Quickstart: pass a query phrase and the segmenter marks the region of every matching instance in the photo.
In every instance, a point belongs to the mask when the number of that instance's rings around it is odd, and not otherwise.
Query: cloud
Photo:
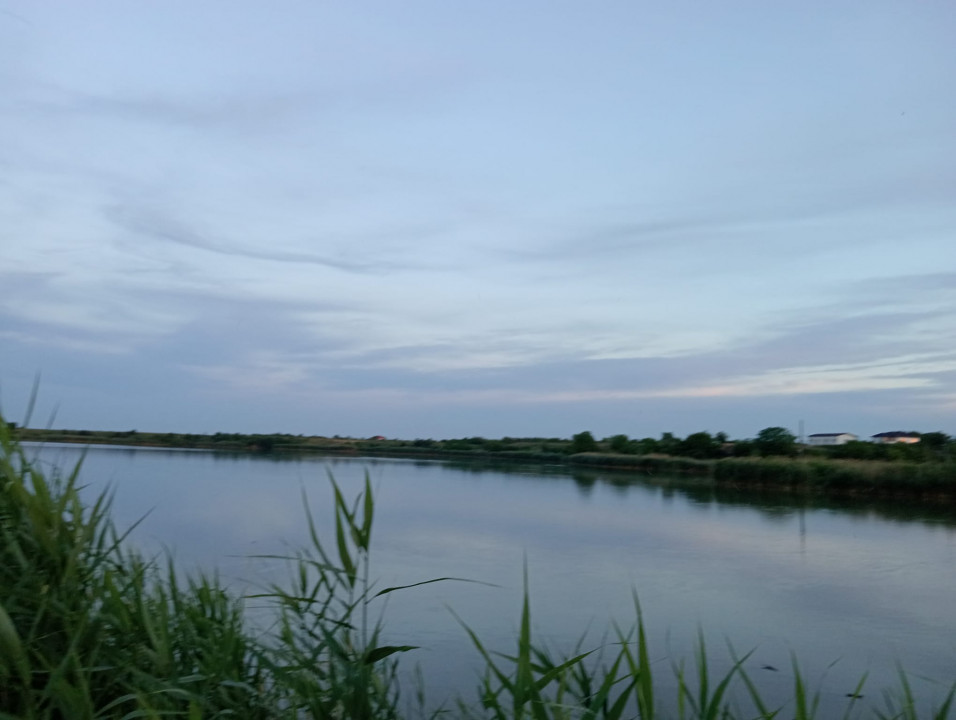
[[[799,395],[932,387],[934,375],[956,369],[956,354],[946,357],[915,357],[893,358],[874,363],[782,368],[748,376],[728,379],[724,382],[710,385],[694,385],[677,389],[664,389],[635,395],[639,396],[703,398],[712,397],[743,397],[781,395]]]
[[[246,247],[210,239],[203,234],[177,221],[171,214],[141,207],[113,206],[106,210],[107,216],[121,228],[134,234],[222,255],[285,263],[318,265],[351,273],[361,274],[386,272],[397,267],[392,263],[374,259],[356,260],[341,259],[314,253],[274,250],[262,250],[255,247]]]
[[[163,335],[176,326],[182,315],[176,308],[142,292],[141,281],[135,278],[135,268],[115,268],[104,262],[102,267],[94,267],[96,258],[84,258],[82,262],[91,264],[87,271],[75,257],[82,255],[82,247],[79,252],[70,257],[69,250],[61,251],[65,257],[50,259],[57,269],[45,272],[0,271],[0,283],[14,291],[0,299],[0,317],[7,332],[15,332],[25,341],[50,346],[62,343],[77,347],[101,347],[104,352],[111,352]]]
[[[87,78],[55,79],[25,71],[0,78],[13,91],[7,96],[17,102],[20,112],[47,119],[104,121],[109,124],[176,130],[188,129],[220,139],[225,136],[274,138],[289,133],[324,131],[338,134],[340,121],[373,113],[421,112],[422,107],[454,95],[473,85],[481,73],[451,55],[420,50],[399,52],[392,62],[361,70],[355,62],[348,73],[326,71],[317,65],[313,72],[301,73],[296,61],[280,53],[273,64],[245,58],[223,76],[204,81],[202,74],[187,78],[176,75],[176,64],[142,67],[135,72],[136,65],[108,67],[106,82],[92,83]],[[293,68],[282,66],[292,60]],[[237,72],[247,60],[249,65]]]
[[[609,356],[594,343],[592,323],[580,323],[572,317],[535,328],[521,326],[531,317],[493,321],[484,328],[455,327],[455,312],[434,317],[444,325],[424,337],[384,333],[395,312],[384,297],[305,295],[283,297],[283,287],[261,288],[253,299],[241,284],[168,285],[161,276],[148,282],[114,272],[113,279],[88,286],[69,284],[69,276],[56,272],[9,275],[7,285],[25,300],[19,308],[7,301],[7,339],[109,353],[149,347],[150,362],[168,362],[208,382],[251,389],[308,387],[342,393],[366,390],[445,401],[523,403],[610,402],[641,398],[756,397],[935,387],[951,368],[950,342],[956,335],[948,310],[955,278],[947,272],[847,284],[831,302],[803,310],[778,313],[770,323],[742,328],[735,338],[664,353],[652,343],[633,343]],[[270,259],[297,265],[310,263],[372,276],[395,267],[333,260],[305,253],[224,247],[186,226],[161,208],[113,205],[109,215],[121,229],[179,245],[248,260]],[[28,323],[45,323],[45,331],[31,330]]]
[[[845,290],[845,309],[855,312],[869,312],[882,307],[898,308],[903,307],[920,307],[928,303],[933,307],[952,307],[956,302],[956,272],[943,271],[897,276],[861,279]]]
[[[913,179],[896,175],[884,178],[864,177],[856,188],[841,188],[838,194],[823,186],[800,197],[788,197],[784,204],[778,195],[764,197],[760,190],[724,197],[720,208],[712,207],[713,201],[690,197],[673,210],[623,206],[587,210],[574,207],[575,215],[561,219],[561,224],[536,228],[536,242],[529,246],[504,249],[502,255],[512,260],[533,262],[602,261],[606,258],[643,257],[656,251],[684,250],[704,244],[719,245],[723,255],[746,264],[748,252],[767,254],[806,257],[812,251],[872,247],[876,239],[872,234],[846,231],[847,224],[853,228],[861,217],[877,209],[882,213],[920,210],[926,217],[926,204],[935,207],[937,212],[952,214],[949,199],[956,182],[956,174],[947,168],[948,177],[936,177],[931,183],[936,191],[913,192]],[[883,229],[894,237],[903,233],[893,222]],[[838,242],[833,239],[838,232],[842,236]],[[798,234],[801,240],[791,242]]]
[[[836,423],[849,409],[875,417],[908,417],[912,410],[930,416],[952,401],[952,393],[938,392],[938,386],[951,387],[956,368],[954,353],[899,353],[900,344],[887,335],[904,332],[918,315],[902,314],[814,325],[806,318],[774,330],[776,335],[722,349],[670,357],[597,359],[584,352],[530,356],[518,364],[481,366],[481,345],[463,348],[455,343],[364,349],[358,338],[337,331],[337,318],[348,318],[355,308],[348,303],[328,304],[143,290],[138,301],[158,305],[180,318],[176,325],[155,336],[92,333],[87,330],[44,332],[29,324],[14,325],[5,320],[5,368],[42,369],[46,378],[66,378],[88,387],[109,387],[121,394],[136,386],[143,402],[168,404],[175,397],[188,404],[257,403],[279,428],[320,409],[341,419],[330,432],[360,432],[362,413],[375,413],[388,435],[432,436],[480,432],[504,434],[565,434],[564,423],[634,433],[626,408],[654,414],[646,433],[668,427],[688,432],[710,424],[719,415],[721,428],[740,432],[739,415],[749,406],[749,423],[772,425],[773,397],[785,398],[790,412],[810,417],[823,412]],[[486,337],[483,352],[520,353],[522,348]],[[800,346],[847,335],[847,342],[794,355]],[[49,391],[71,404],[79,401],[60,382],[46,381]],[[441,430],[430,423],[452,410],[461,421],[441,420]],[[855,353],[858,343],[869,343],[870,360]],[[170,428],[180,429],[182,421],[165,414]],[[541,430],[522,430],[540,422]],[[209,429],[224,429],[222,420]]]
[[[188,98],[157,95],[107,95],[72,90],[48,88],[48,96],[31,104],[36,112],[54,115],[74,115],[167,126],[182,126],[210,132],[275,133],[290,125],[302,122],[317,109],[330,103],[318,93],[294,91],[284,92],[269,92],[257,91]]]
[[[793,318],[762,329],[759,335],[765,335],[765,339],[752,341],[737,351],[736,355],[742,362],[778,366],[826,365],[838,361],[842,363],[863,362],[894,356],[904,357],[913,353],[944,349],[956,333],[956,327],[947,329],[951,319],[950,313],[942,309],[921,311],[909,309],[906,304],[900,303],[897,311],[887,311],[878,306],[868,314],[843,316],[844,308],[838,305],[814,309],[812,313],[799,313]],[[923,337],[920,328],[928,323],[935,329],[931,337]]]
[[[887,283],[883,298],[889,304],[901,285],[913,288],[907,298],[896,298],[897,312],[887,312],[879,302],[874,313],[840,317],[841,302],[790,315],[790,319],[750,331],[725,347],[692,350],[669,356],[599,358],[584,351],[555,353],[555,348],[522,357],[522,348],[492,334],[473,345],[453,343],[384,348],[342,356],[342,366],[329,374],[327,388],[346,390],[365,388],[415,394],[424,401],[498,402],[503,404],[625,401],[646,398],[749,398],[901,390],[920,391],[945,386],[956,363],[950,340],[956,339],[956,328],[947,325],[951,314],[941,309],[919,311],[946,281],[928,282],[922,293],[918,279],[903,278]],[[853,297],[862,289],[851,285],[846,296]]]
[[[92,407],[127,405],[123,418],[176,400],[194,413],[193,396],[256,407],[308,416],[316,396],[357,418],[353,404],[390,402],[397,417],[417,413],[423,422],[456,422],[460,410],[493,423],[495,415],[558,423],[558,415],[627,418],[626,408],[640,403],[671,419],[679,408],[785,408],[813,402],[834,414],[840,404],[923,403],[926,411],[951,399],[956,276],[951,271],[954,182],[950,49],[939,14],[882,13],[879,37],[865,32],[835,40],[831,24],[800,14],[724,17],[691,28],[680,13],[556,13],[518,12],[503,26],[499,7],[473,13],[386,11],[387,21],[360,8],[334,9],[307,4],[286,14],[247,6],[230,13],[195,7],[19,10],[30,23],[0,23],[5,72],[0,77],[0,134],[9,139],[1,153],[0,242],[5,247],[0,314],[4,366],[31,378],[36,365],[56,368],[72,386],[87,376]],[[830,18],[842,29],[858,27],[858,16],[838,12]],[[586,57],[566,51],[574,37],[596,49]]]

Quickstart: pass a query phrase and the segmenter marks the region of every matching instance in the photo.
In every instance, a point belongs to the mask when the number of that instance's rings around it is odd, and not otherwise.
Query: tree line
[[[660,455],[698,460],[757,457],[797,457],[915,462],[956,461],[956,439],[942,432],[919,433],[920,442],[911,444],[855,441],[841,445],[812,447],[800,444],[794,434],[784,427],[764,427],[754,438],[732,439],[725,433],[695,432],[682,438],[668,431],[657,437],[632,438],[623,433],[597,440],[590,431],[583,431],[568,438],[527,437],[432,439],[400,440],[380,437],[354,438],[294,435],[284,433],[262,434],[222,433],[209,434],[140,432],[136,430],[117,431],[61,430],[23,428],[11,423],[10,428],[23,440],[93,444],[141,445],[176,448],[197,448],[249,452],[304,452],[428,455],[452,454],[461,456],[502,454],[519,459],[559,460],[569,456],[597,453],[620,456]]]
[[[731,457],[798,457],[916,462],[937,461],[956,461],[956,439],[942,432],[910,433],[919,437],[919,443],[879,443],[863,441],[852,441],[842,445],[812,446],[801,444],[795,435],[784,427],[769,427],[761,430],[754,438],[730,440],[725,433],[695,432],[682,439],[666,431],[660,438],[631,439],[626,435],[616,435],[597,441],[590,432],[578,433],[571,438],[572,453],[601,452],[636,455],[659,454],[703,460]]]

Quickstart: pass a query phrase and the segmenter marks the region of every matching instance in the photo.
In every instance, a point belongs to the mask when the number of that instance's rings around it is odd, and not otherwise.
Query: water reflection
[[[572,473],[572,478],[577,486],[582,496],[586,497],[592,493],[597,482],[597,479],[591,474],[579,472]]]

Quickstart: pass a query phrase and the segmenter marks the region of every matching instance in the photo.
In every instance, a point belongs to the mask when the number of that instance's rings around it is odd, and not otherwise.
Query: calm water
[[[372,575],[387,587],[451,574],[497,585],[443,583],[392,595],[385,610],[388,641],[424,646],[403,660],[420,663],[428,680],[428,697],[435,702],[455,691],[469,692],[476,684],[476,657],[450,607],[493,648],[511,650],[516,636],[525,558],[529,569],[534,632],[556,650],[568,650],[589,627],[585,648],[597,646],[613,618],[626,627],[633,622],[632,588],[640,597],[660,678],[670,681],[672,661],[691,660],[695,636],[702,627],[716,670],[728,667],[726,640],[740,653],[755,649],[747,666],[769,696],[786,696],[792,686],[791,652],[799,658],[803,673],[816,686],[821,680],[823,709],[841,707],[863,673],[870,673],[864,702],[879,701],[881,687],[895,684],[897,660],[911,673],[949,684],[956,678],[956,520],[952,513],[910,510],[897,504],[880,507],[797,506],[771,498],[667,487],[627,475],[493,468],[405,460],[304,458],[280,460],[189,451],[88,449],[81,477],[92,492],[109,484],[115,491],[114,517],[122,527],[149,513],[130,538],[149,553],[169,547],[182,564],[219,569],[236,587],[282,577],[281,569],[248,556],[280,552],[308,541],[301,496],[304,489],[320,528],[331,518],[330,470],[348,495],[358,493],[365,471],[370,473],[377,496]],[[71,467],[81,452],[75,447],[48,446],[41,450],[44,461]],[[939,693],[933,684],[914,679],[924,698]]]

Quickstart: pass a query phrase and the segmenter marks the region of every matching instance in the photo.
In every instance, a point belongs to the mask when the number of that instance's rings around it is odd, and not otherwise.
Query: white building
[[[812,446],[841,445],[851,441],[857,441],[859,437],[850,433],[817,433],[812,434],[807,437],[808,444]]]
[[[892,431],[876,434],[871,437],[871,442],[882,443],[901,443],[912,444],[920,442],[920,438],[919,434],[915,433],[900,431]]]

